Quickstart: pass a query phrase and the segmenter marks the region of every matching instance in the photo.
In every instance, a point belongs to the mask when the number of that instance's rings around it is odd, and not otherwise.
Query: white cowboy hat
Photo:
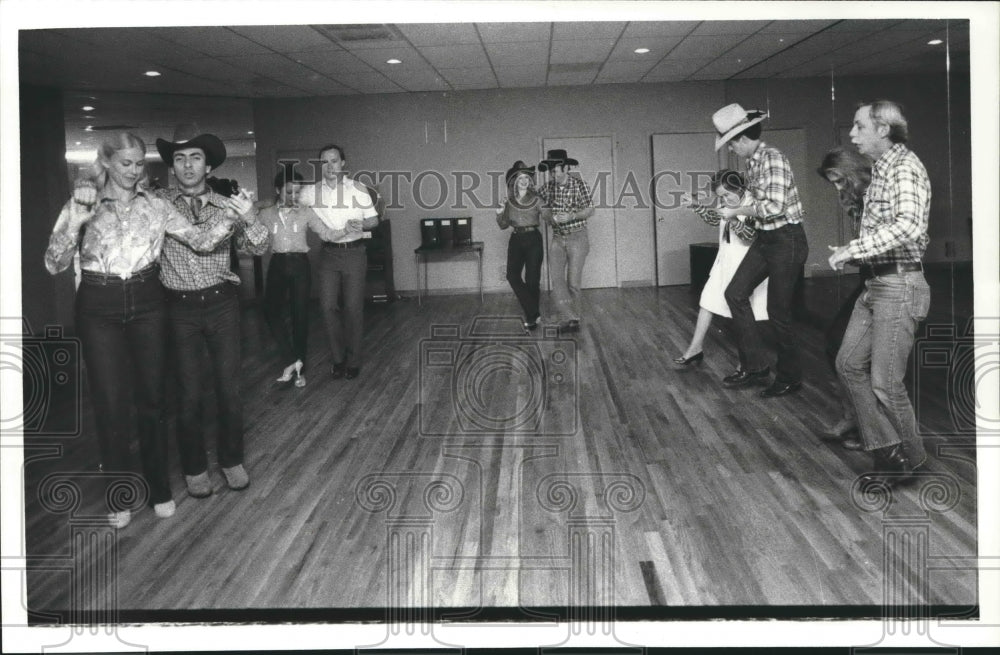
[[[715,150],[718,150],[738,133],[764,120],[768,114],[759,110],[744,110],[741,105],[734,103],[722,108],[713,114],[712,121],[718,133],[715,142]]]

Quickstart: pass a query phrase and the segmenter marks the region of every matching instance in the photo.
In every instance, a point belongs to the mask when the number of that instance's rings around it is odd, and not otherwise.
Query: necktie
[[[190,205],[194,218],[198,219],[200,214],[200,210],[202,206],[202,200],[199,196],[195,196],[191,198]]]

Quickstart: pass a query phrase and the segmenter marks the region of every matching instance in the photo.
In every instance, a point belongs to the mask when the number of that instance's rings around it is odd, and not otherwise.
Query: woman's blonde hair
[[[102,188],[107,182],[107,172],[104,164],[109,162],[115,153],[127,149],[139,149],[145,157],[146,151],[146,145],[141,138],[129,132],[115,132],[107,135],[102,141],[98,149],[98,155],[94,162],[88,167],[80,170],[80,177],[90,179],[94,181],[98,189]],[[147,186],[147,176],[145,171],[136,186]]]

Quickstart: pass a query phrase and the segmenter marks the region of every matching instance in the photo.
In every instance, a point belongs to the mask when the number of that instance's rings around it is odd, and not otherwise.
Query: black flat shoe
[[[723,383],[726,387],[733,388],[743,387],[748,385],[765,381],[769,375],[769,367],[765,368],[755,372],[740,370],[724,378]]]
[[[360,373],[360,367],[346,367],[345,372],[345,379],[352,380],[358,377]]]
[[[674,358],[673,362],[679,365],[686,366],[699,363],[704,360],[703,351],[699,351],[698,353],[687,358],[683,357],[678,357]]]
[[[801,382],[780,382],[776,381],[760,393],[761,398],[766,398],[777,397],[791,394],[801,390]]]
[[[340,379],[344,378],[346,373],[346,369],[343,363],[336,363],[332,365],[331,374],[332,379]]]

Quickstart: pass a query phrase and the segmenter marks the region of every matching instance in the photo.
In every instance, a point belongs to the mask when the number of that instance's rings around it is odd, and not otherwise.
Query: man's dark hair
[[[295,172],[291,166],[282,166],[279,169],[274,179],[274,188],[278,190],[282,189],[289,181],[299,182],[304,182],[304,177],[297,172]]]
[[[346,157],[343,148],[338,145],[334,144],[328,144],[320,148],[318,155],[321,159],[323,154],[327,151],[332,150],[337,150],[341,161],[346,161]]]

